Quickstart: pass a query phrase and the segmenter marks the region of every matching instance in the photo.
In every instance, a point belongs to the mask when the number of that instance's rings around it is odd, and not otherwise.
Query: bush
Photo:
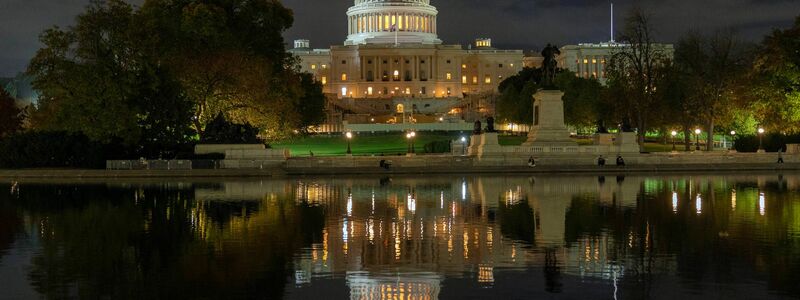
[[[777,152],[779,148],[785,151],[787,144],[795,144],[800,143],[800,135],[767,134],[763,138],[763,145],[765,150],[769,152]],[[735,141],[735,147],[738,152],[756,152],[759,147],[759,138],[756,134],[755,136],[744,136],[738,137]]]
[[[451,146],[450,141],[447,141],[444,140],[440,141],[435,141],[425,144],[424,147],[425,153],[446,153],[451,152]]]
[[[259,130],[250,124],[237,124],[227,121],[222,113],[220,113],[210,122],[206,126],[205,131],[202,136],[200,142],[206,144],[255,144],[264,143],[258,137]]]
[[[104,168],[108,150],[106,145],[90,141],[85,135],[62,132],[27,132],[12,135],[0,141],[0,168]]]

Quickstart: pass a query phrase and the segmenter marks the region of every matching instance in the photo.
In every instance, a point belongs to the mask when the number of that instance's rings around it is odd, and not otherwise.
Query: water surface
[[[767,174],[763,175],[702,175],[643,177],[586,176],[476,177],[447,176],[374,178],[301,178],[274,180],[61,182],[0,181],[0,299],[51,298],[174,299],[178,298],[357,299],[657,299],[800,298],[800,176],[794,174]]]

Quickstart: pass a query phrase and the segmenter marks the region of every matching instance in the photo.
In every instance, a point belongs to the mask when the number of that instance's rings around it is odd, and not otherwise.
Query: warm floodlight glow
[[[758,131],[759,134],[762,134],[766,131],[762,128],[759,128]]]
[[[699,128],[694,130],[695,134],[699,134],[698,135],[702,132],[701,131]]]
[[[673,131],[672,130],[671,135],[674,137],[678,134],[677,131]]]
[[[344,135],[349,139],[351,139],[353,136],[352,132],[348,132]]]
[[[731,131],[730,134],[732,135],[736,135],[736,131]]]

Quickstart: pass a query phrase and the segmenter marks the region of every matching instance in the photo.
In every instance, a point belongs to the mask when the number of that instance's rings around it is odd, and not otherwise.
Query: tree
[[[261,1],[231,0],[227,1],[151,0],[143,5],[141,14],[153,23],[159,42],[155,47],[183,86],[186,95],[195,105],[193,125],[197,132],[202,133],[206,124],[222,111],[235,122],[253,124],[276,135],[302,127],[303,116],[298,114],[299,99],[303,97],[302,80],[292,67],[293,59],[285,50],[282,32],[291,26],[293,20],[292,13],[278,1]]]
[[[47,130],[64,130],[84,133],[95,141],[107,142],[122,139],[125,144],[148,153],[161,154],[159,150],[185,144],[204,132],[207,123],[221,112],[236,123],[252,124],[269,135],[276,136],[304,129],[321,121],[324,107],[324,97],[318,84],[312,78],[297,73],[294,59],[285,51],[282,33],[293,21],[291,11],[275,0],[252,1],[244,0],[148,0],[138,9],[120,0],[93,0],[85,13],[79,16],[75,26],[66,29],[52,28],[41,35],[43,45],[31,62],[28,73],[35,77],[34,86],[42,92],[41,102],[30,120],[35,128]]]
[[[542,73],[541,69],[525,68],[517,74],[506,79],[499,84],[500,96],[496,105],[496,109],[498,120],[501,121],[522,124],[531,124],[533,120],[533,95],[539,88],[539,83],[542,78]]]
[[[748,79],[750,83],[750,99],[746,105],[755,112],[761,124],[771,131],[776,132],[800,132],[800,51],[800,17],[798,17],[793,27],[785,30],[775,30],[771,35],[767,36],[758,48],[751,73]]]
[[[663,46],[656,43],[649,16],[640,10],[634,9],[627,17],[622,37],[623,45],[611,57],[607,70],[611,91],[616,92],[615,97],[623,103],[628,117],[638,129],[638,137],[641,148],[644,144],[644,138],[649,127],[652,115],[657,113],[655,109],[658,99],[656,84],[664,74],[665,66],[669,66],[669,58]]]
[[[85,13],[79,16],[75,26],[67,30],[56,28],[45,31],[41,38],[44,48],[40,49],[30,63],[29,72],[35,79],[32,85],[41,92],[39,103],[40,107],[34,112],[33,125],[41,129],[82,132],[96,141],[109,141],[115,138],[122,138],[129,144],[137,143],[141,134],[137,127],[136,90],[137,80],[146,74],[139,72],[142,64],[137,60],[135,42],[130,38],[133,19],[131,6],[119,0],[92,1]]]
[[[23,112],[17,107],[16,102],[4,89],[0,88],[0,138],[2,138],[18,131],[22,128]]]
[[[565,93],[563,97],[565,119],[565,123],[577,128],[594,128],[600,120],[606,118],[602,113],[601,102],[603,88],[601,84],[594,78],[589,79],[577,77],[571,72],[560,72],[557,76],[555,81],[557,87]]]
[[[742,79],[747,67],[744,49],[732,31],[719,31],[710,36],[703,36],[696,33],[689,33],[680,40],[675,50],[675,64],[678,78],[685,80],[686,90],[686,101],[691,102],[688,112],[694,114],[694,118],[705,125],[707,134],[707,151],[713,150],[713,138],[716,126],[723,122],[730,124],[735,108],[738,87],[742,86]]]

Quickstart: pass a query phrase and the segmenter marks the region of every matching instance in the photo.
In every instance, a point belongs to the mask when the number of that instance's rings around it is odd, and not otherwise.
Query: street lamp
[[[410,133],[411,151],[412,154],[415,153],[414,140],[414,139],[416,135],[415,131],[411,131]]]
[[[696,150],[698,151],[700,150],[699,137],[701,131],[698,127],[698,129],[695,129],[696,143]]]
[[[731,136],[731,143],[730,150],[733,150],[735,147],[735,143],[736,131],[732,131],[730,132]]]
[[[351,142],[352,136],[353,138],[352,132],[348,132],[345,134],[347,141],[347,149],[346,153],[349,155],[353,154],[352,153],[351,146]]]
[[[763,136],[765,131],[764,128],[758,128],[757,133],[758,131],[759,139],[759,147],[758,152],[764,152],[763,143]]]
[[[672,151],[674,152],[676,151],[676,147],[675,138],[677,134],[677,132],[673,130],[672,132],[671,130],[672,144]]]
[[[461,137],[460,139],[462,143],[462,155],[465,155],[466,153],[466,141],[467,141],[466,137]]]

